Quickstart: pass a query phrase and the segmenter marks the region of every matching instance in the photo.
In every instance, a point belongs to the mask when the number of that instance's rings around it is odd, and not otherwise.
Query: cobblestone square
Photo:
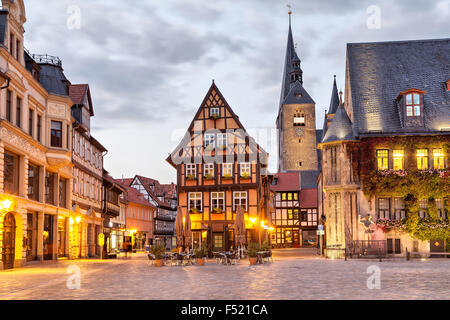
[[[19,299],[78,299],[83,300],[106,299],[110,300],[121,299],[153,300],[158,299],[229,299],[233,300],[248,299],[280,299],[284,300],[319,299],[450,299],[450,259],[438,259],[422,261],[388,260],[381,262],[377,260],[326,260],[313,255],[304,255],[294,252],[275,253],[274,263],[249,267],[247,260],[232,266],[217,265],[211,259],[206,266],[170,267],[157,268],[149,266],[145,255],[141,254],[133,255],[132,259],[63,261],[55,264],[47,264],[0,272],[0,299],[14,300]],[[67,288],[68,268],[71,264],[78,266],[81,271],[81,288],[72,290]],[[381,289],[367,289],[367,279],[372,275],[366,271],[370,265],[377,265],[381,271]]]

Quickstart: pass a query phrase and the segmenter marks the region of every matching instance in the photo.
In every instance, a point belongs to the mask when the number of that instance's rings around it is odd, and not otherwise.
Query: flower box
[[[219,214],[223,213],[224,211],[220,208],[213,208],[212,213]]]
[[[187,175],[186,179],[190,181],[198,180],[196,179],[198,178],[194,175]]]
[[[250,175],[248,173],[244,173],[240,175],[241,179],[247,180],[245,179],[251,179]]]
[[[223,180],[232,180],[233,179],[232,175],[223,175],[222,179],[223,177]]]
[[[204,180],[213,180],[214,178],[214,176],[210,175],[205,175],[204,178]]]

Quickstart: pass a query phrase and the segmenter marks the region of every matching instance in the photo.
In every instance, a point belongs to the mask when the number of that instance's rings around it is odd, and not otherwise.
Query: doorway
[[[4,227],[3,236],[3,243],[4,241],[2,256],[3,264],[5,270],[14,268],[15,252],[15,236],[16,228],[15,219],[12,213],[8,213],[4,218],[3,229]]]
[[[430,252],[433,253],[441,253],[445,252],[445,249],[444,240],[438,239],[440,240],[430,240]],[[429,256],[432,258],[443,258],[446,256],[442,255],[436,255],[434,254]]]
[[[54,216],[45,214],[44,217],[43,243],[43,252],[44,260],[53,260],[54,246],[53,240],[54,238],[53,236]]]
[[[293,247],[295,248],[299,248],[300,246],[300,234],[299,230],[293,230],[292,235],[292,239]]]
[[[213,251],[223,251],[224,249],[224,234],[222,233],[213,233]]]

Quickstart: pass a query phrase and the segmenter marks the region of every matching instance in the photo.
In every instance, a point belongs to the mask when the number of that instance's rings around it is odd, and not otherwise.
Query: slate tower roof
[[[336,76],[334,76],[334,81],[333,86],[331,99],[330,106],[328,112],[328,114],[335,114],[338,108],[339,104],[340,104],[338,91],[336,81]]]
[[[332,142],[339,141],[343,141],[356,140],[356,139],[353,133],[353,129],[352,124],[343,105],[340,105],[337,109],[336,113],[325,134],[322,143]]]

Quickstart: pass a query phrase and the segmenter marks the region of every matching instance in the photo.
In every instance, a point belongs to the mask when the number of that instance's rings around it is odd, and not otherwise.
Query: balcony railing
[[[62,67],[62,62],[60,58],[55,56],[51,56],[46,54],[45,55],[31,54],[30,55],[36,63],[41,64],[47,64],[54,65],[60,67]]]

